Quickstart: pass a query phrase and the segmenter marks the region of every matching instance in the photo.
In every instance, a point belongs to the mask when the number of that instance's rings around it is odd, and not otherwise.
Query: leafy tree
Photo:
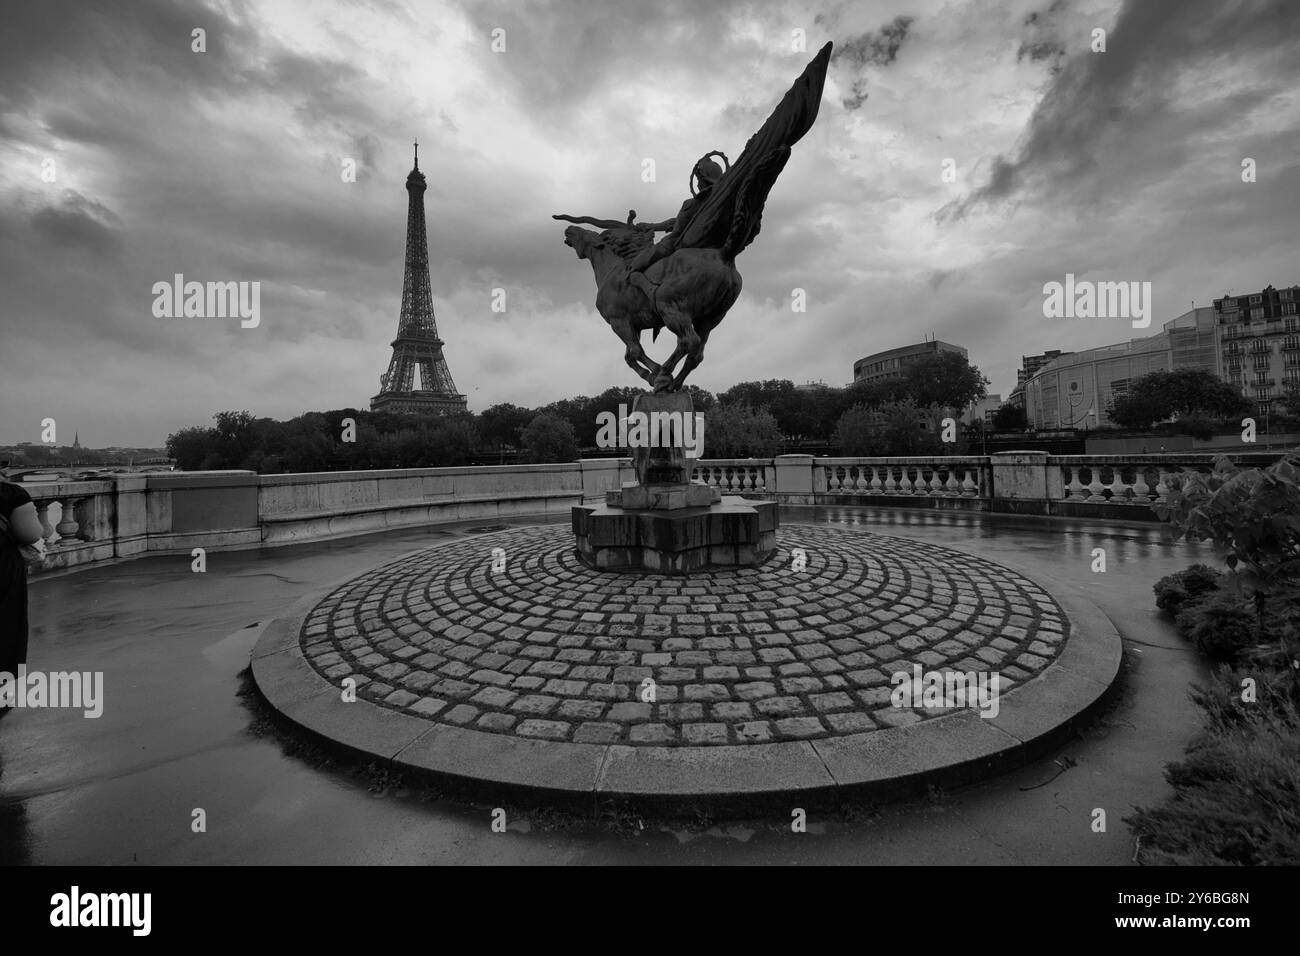
[[[1111,420],[1122,427],[1138,429],[1148,428],[1158,422],[1174,418],[1205,418],[1210,419],[1239,418],[1250,413],[1251,404],[1235,387],[1203,369],[1187,368],[1151,372],[1133,382],[1128,392],[1115,398],[1108,409]]]
[[[794,383],[788,380],[774,380],[742,382],[735,385],[718,395],[718,402],[723,405],[746,405],[756,409],[764,407],[772,408],[777,402],[795,391]]]
[[[846,456],[918,456],[938,454],[944,450],[939,425],[943,409],[934,405],[923,408],[910,400],[891,403],[875,408],[863,405],[854,406],[841,416],[832,435],[832,440]]]
[[[756,409],[746,404],[720,404],[705,414],[704,456],[710,458],[732,458],[771,457],[781,448],[782,433],[772,413],[765,408]]]
[[[906,364],[901,371],[902,388],[907,398],[919,406],[935,406],[959,410],[968,408],[974,401],[986,396],[988,379],[960,353],[944,351],[927,354]]]
[[[520,434],[536,414],[525,408],[521,408],[509,403],[501,403],[485,409],[479,416],[479,431],[485,441],[492,446],[498,447],[502,446],[517,447],[520,441]]]
[[[883,440],[881,436],[878,421],[880,414],[876,409],[865,404],[857,404],[845,411],[838,419],[832,433],[831,440],[842,455],[853,457],[875,457],[883,454]]]
[[[216,444],[217,436],[215,429],[199,426],[195,426],[181,429],[167,437],[166,444],[167,457],[175,459],[179,468],[185,471],[198,470]]]
[[[253,451],[256,446],[256,430],[253,417],[248,411],[225,411],[214,414],[216,436],[213,451],[222,458],[225,463],[224,467],[241,467],[243,462]]]
[[[568,420],[550,412],[542,412],[534,417],[521,435],[522,459],[531,463],[570,462],[578,458],[578,446],[573,426]]]
[[[717,404],[717,400],[711,392],[692,384],[684,385],[683,391],[690,395],[695,412],[707,412]]]
[[[1009,404],[1004,404],[995,411],[992,420],[992,429],[999,431],[1021,431],[1028,428],[1028,419],[1025,409],[1019,405]]]

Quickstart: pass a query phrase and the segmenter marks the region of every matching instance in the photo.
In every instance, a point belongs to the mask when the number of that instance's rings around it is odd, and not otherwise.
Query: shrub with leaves
[[[1179,536],[1212,541],[1227,553],[1225,561],[1231,572],[1229,587],[1253,602],[1256,615],[1257,644],[1271,637],[1276,641],[1275,656],[1285,666],[1300,659],[1300,629],[1272,620],[1268,612],[1300,603],[1300,448],[1266,468],[1239,469],[1225,456],[1218,456],[1212,474],[1188,474],[1170,478],[1167,504],[1155,506],[1159,516],[1170,521]],[[1223,652],[1233,645],[1243,649],[1235,634],[1217,640],[1205,634],[1204,642]],[[1300,668],[1289,666],[1294,679],[1292,692],[1300,702]],[[1235,623],[1239,619],[1225,608],[1221,611]],[[1189,622],[1188,629],[1205,630]]]
[[[1169,520],[1179,535],[1190,539],[1210,540],[1228,552],[1226,563],[1249,593],[1267,593],[1300,577],[1300,451],[1293,452],[1267,468],[1239,469],[1225,455],[1216,458],[1214,471],[1208,475],[1194,473],[1171,477],[1167,503],[1155,506],[1159,517]]]
[[[1158,865],[1300,865],[1300,713],[1279,678],[1225,669],[1218,671],[1209,687],[1198,688],[1193,697],[1207,715],[1207,730],[1190,744],[1185,760],[1169,765],[1165,775],[1176,794],[1155,809],[1139,808],[1127,819],[1139,841],[1139,862]],[[1254,689],[1250,702],[1242,701],[1247,680]]]
[[[1195,601],[1185,606],[1177,615],[1176,622],[1180,633],[1194,644],[1199,651],[1217,661],[1233,661],[1246,649],[1260,643],[1262,636],[1258,628],[1257,616],[1250,604],[1239,595],[1231,592],[1223,592],[1203,601]]]
[[[1203,564],[1198,564],[1160,579],[1154,586],[1157,608],[1175,616],[1187,603],[1195,603],[1211,595],[1222,587],[1224,582],[1223,574]]]

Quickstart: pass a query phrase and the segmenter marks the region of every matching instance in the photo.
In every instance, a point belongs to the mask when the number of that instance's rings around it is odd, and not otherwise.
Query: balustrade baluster
[[[42,499],[34,502],[36,506],[39,522],[42,529],[42,536],[44,541],[49,544],[54,536],[55,530],[50,522],[49,511],[51,499]]]
[[[1166,480],[1169,474],[1162,468],[1157,470],[1156,498],[1154,503],[1163,504],[1167,503],[1170,489]]]
[[[1146,466],[1137,466],[1135,473],[1135,480],[1132,488],[1134,504],[1145,504],[1149,502],[1151,497],[1151,488],[1146,484],[1145,477],[1145,472]]]
[[[1103,493],[1104,487],[1101,481],[1101,467],[1093,465],[1090,469],[1091,475],[1091,481],[1088,487],[1089,494],[1085,501],[1091,503],[1104,503],[1106,499]]]
[[[61,539],[70,541],[76,538],[79,526],[75,516],[75,510],[76,498],[63,498],[60,519],[55,528]]]
[[[1132,496],[1132,485],[1124,478],[1122,468],[1117,465],[1114,470],[1111,486],[1112,495],[1110,501],[1127,505],[1134,503]]]
[[[1084,500],[1086,497],[1083,492],[1083,487],[1079,480],[1080,467],[1076,466],[1062,466],[1068,476],[1067,489],[1067,500]]]

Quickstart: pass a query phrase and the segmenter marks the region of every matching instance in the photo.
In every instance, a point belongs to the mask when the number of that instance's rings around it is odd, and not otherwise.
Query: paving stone
[[[614,723],[586,722],[579,725],[573,735],[573,742],[578,743],[602,744],[618,742],[622,731],[621,725]]]
[[[825,731],[820,720],[814,717],[792,717],[775,720],[775,726],[778,734],[785,737],[796,738],[805,738],[819,736]]]
[[[494,732],[505,732],[510,730],[519,718],[515,715],[496,712],[481,715],[475,725],[478,729]]]
[[[521,736],[541,738],[552,740],[563,740],[567,739],[571,726],[568,722],[530,718],[519,723],[514,731]]]
[[[696,724],[686,724],[681,728],[684,741],[689,744],[694,745],[727,744],[728,740],[728,723],[698,723]]]
[[[558,698],[547,695],[527,695],[518,698],[510,704],[510,708],[515,711],[526,714],[543,715],[549,714],[557,708],[560,702]]]
[[[676,730],[671,726],[659,723],[650,724],[634,724],[629,729],[629,739],[632,743],[653,744],[660,744],[673,742],[676,738]]]
[[[650,720],[652,714],[653,704],[639,702],[623,702],[614,704],[610,707],[607,715],[609,720],[627,722],[644,722]]]
[[[466,704],[460,704],[447,711],[442,715],[441,719],[447,722],[455,724],[465,724],[471,722],[479,713],[479,708]]]

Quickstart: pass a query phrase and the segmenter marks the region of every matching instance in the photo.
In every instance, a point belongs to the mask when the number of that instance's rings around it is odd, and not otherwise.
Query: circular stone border
[[[445,791],[471,799],[553,806],[589,812],[603,802],[658,814],[706,812],[714,816],[733,816],[831,805],[846,800],[898,798],[934,786],[946,788],[968,784],[1023,766],[1058,746],[1105,701],[1119,674],[1122,646],[1114,625],[1079,589],[947,544],[930,546],[956,552],[1026,578],[1049,594],[1070,623],[1070,633],[1058,655],[1039,673],[1000,695],[998,716],[986,719],[969,708],[901,726],[822,738],[764,743],[658,746],[547,741],[438,723],[363,699],[343,704],[341,690],[307,661],[300,642],[304,622],[326,597],[359,578],[467,540],[486,542],[540,526],[520,525],[502,531],[449,538],[314,590],[265,626],[251,654],[252,675],[261,695],[282,717],[326,746],[363,759],[382,760]],[[848,530],[888,541],[891,536]]]

